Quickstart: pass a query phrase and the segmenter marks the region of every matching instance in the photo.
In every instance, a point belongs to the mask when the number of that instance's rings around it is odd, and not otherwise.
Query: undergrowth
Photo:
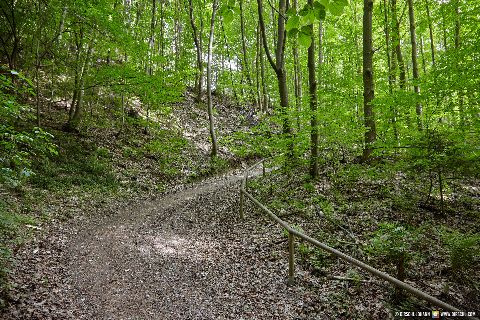
[[[305,173],[309,170],[302,163],[286,172],[279,168],[266,177],[250,181],[248,186],[259,200],[285,220],[305,230],[307,234],[327,244],[404,280],[428,282],[441,281],[446,283],[442,290],[447,297],[455,296],[460,291],[467,293],[464,301],[458,301],[457,305],[466,307],[479,303],[480,289],[476,284],[480,280],[473,270],[480,264],[480,235],[477,228],[480,222],[480,194],[473,192],[476,181],[469,178],[450,180],[443,189],[443,203],[440,207],[440,195],[428,186],[428,175],[411,171],[409,165],[402,162],[401,158],[368,164],[329,162],[322,162],[320,177],[313,182]],[[343,272],[348,273],[348,263],[332,263],[337,259],[306,244],[297,244],[297,252],[302,265],[316,275]],[[387,308],[395,309],[397,305],[414,302],[399,291],[394,291],[388,300]],[[427,197],[431,206],[424,207]],[[354,306],[342,306],[347,311]],[[432,277],[441,274],[443,279]]]

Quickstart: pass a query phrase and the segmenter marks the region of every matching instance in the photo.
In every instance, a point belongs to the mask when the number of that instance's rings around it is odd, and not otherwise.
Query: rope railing
[[[478,318],[467,316],[467,313],[422,291],[417,289],[412,286],[393,277],[386,273],[376,269],[369,265],[344,253],[325,244],[291,227],[288,223],[277,216],[250,193],[248,191],[248,178],[251,171],[262,164],[262,170],[264,177],[266,172],[265,163],[266,159],[263,159],[246,169],[244,176],[241,181],[240,192],[240,215],[241,219],[245,219],[245,197],[249,199],[259,208],[278,224],[284,228],[288,233],[288,242],[289,254],[288,263],[289,267],[288,274],[288,284],[293,285],[295,281],[294,275],[295,269],[295,237],[299,238],[336,256],[368,272],[373,275],[382,279],[412,294],[417,297],[429,302],[435,306],[456,313],[460,315],[464,314],[467,318],[479,320]]]

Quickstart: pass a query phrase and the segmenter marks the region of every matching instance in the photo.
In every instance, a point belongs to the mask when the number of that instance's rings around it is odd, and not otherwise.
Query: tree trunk
[[[202,52],[201,37],[203,36],[198,34],[198,30],[196,26],[193,14],[193,7],[192,0],[189,0],[189,13],[190,21],[192,29],[192,34],[194,41],[196,49],[197,57],[197,69],[198,67],[197,76],[197,89],[196,87],[197,95],[197,101],[200,102],[201,100],[202,94],[203,72]]]
[[[410,34],[411,40],[412,62],[413,82],[414,92],[418,100],[419,97],[420,89],[418,83],[419,77],[417,57],[417,52],[416,33],[414,11],[413,4],[413,0],[407,0],[408,6],[409,16]],[[423,110],[421,103],[417,101],[416,103],[416,107],[417,125],[419,130],[423,130],[423,125],[422,116]]]
[[[36,71],[35,75],[36,85],[36,122],[38,128],[41,124],[40,113],[40,88],[39,84],[40,58],[40,46],[41,32],[41,28],[43,24],[42,17],[42,7],[41,0],[37,2],[38,9],[37,14],[38,19],[37,23],[36,42],[36,50],[35,54],[36,60],[35,67]]]
[[[354,31],[355,55],[355,74],[352,76],[356,79],[360,79],[362,77],[361,54],[358,36],[356,31]],[[355,114],[357,119],[360,119],[360,113],[359,108],[360,110],[360,100],[359,98],[360,92],[359,86],[355,80],[353,88],[353,94],[355,98],[355,103],[354,108]],[[355,26],[358,25],[357,4],[355,1],[352,5],[353,5],[354,17],[353,21]]]
[[[260,71],[261,75],[262,89],[263,105],[264,111],[268,111],[268,97],[266,83],[267,80],[265,76],[265,64],[263,50],[263,39],[261,35],[261,31],[260,24],[259,25],[259,51]]]
[[[263,108],[261,86],[260,81],[261,83],[260,74],[261,45],[260,38],[261,38],[259,26],[257,24],[256,33],[256,47],[255,64],[256,86],[256,97],[258,109],[262,112],[263,112]]]
[[[443,39],[443,43],[444,51],[447,51],[447,29],[445,19],[445,11],[444,13],[445,8],[443,5],[442,10],[442,25]]]
[[[389,29],[388,12],[387,8],[386,0],[383,0],[384,22],[385,44],[386,44],[385,48],[385,52],[387,60],[388,79],[389,87],[389,91],[391,95],[393,91],[392,72],[392,67],[390,53],[390,36]]]
[[[150,75],[154,74],[153,73],[153,59],[155,40],[155,34],[156,18],[155,20],[156,12],[156,0],[152,0],[152,13],[150,30],[149,49],[150,47],[149,54],[149,58],[147,72]]]
[[[271,29],[273,33],[273,43],[277,43],[277,30],[275,28],[275,21],[276,16],[275,11],[276,9],[271,4]],[[270,5],[270,2],[269,3]]]
[[[212,98],[211,87],[211,69],[212,51],[214,36],[214,32],[215,18],[218,5],[218,0],[214,0],[211,20],[210,29],[208,48],[207,67],[207,101],[208,107],[209,127],[212,144],[211,156],[214,157],[216,156],[218,151],[217,140],[215,133],[215,130],[213,114]]]
[[[422,67],[423,73],[425,76],[426,72],[426,65],[424,49],[424,42],[422,34],[420,37],[420,53],[422,61]]]
[[[363,152],[363,161],[367,161],[369,158],[373,150],[372,144],[376,139],[376,128],[373,107],[371,102],[374,98],[373,60],[372,22],[373,8],[373,0],[364,0],[363,27],[363,64],[364,104],[364,118],[366,131],[365,134],[365,144]]]
[[[429,8],[428,1],[430,0],[425,0],[425,4],[427,16],[428,26],[429,30],[430,42],[431,54],[432,62],[432,66],[435,66],[435,48],[433,34],[433,30],[432,21]]]
[[[316,79],[315,56],[315,36],[313,30],[313,23],[307,27],[310,29],[311,37],[311,43],[308,49],[308,63],[309,83],[309,87],[310,109],[311,113],[310,126],[311,124],[310,141],[311,156],[310,161],[310,175],[312,179],[316,179],[318,176],[318,132],[317,109],[317,84]],[[313,0],[308,0],[309,5],[313,6]]]
[[[79,95],[79,88],[81,69],[81,49],[83,46],[83,26],[80,26],[79,32],[74,32],[75,41],[76,49],[75,53],[74,82],[73,94],[72,101],[70,106],[68,124],[67,122],[67,127],[70,127],[70,123],[72,122]]]
[[[460,34],[460,19],[459,4],[459,0],[455,0],[455,32],[454,39],[455,49],[457,53],[459,52],[461,43]],[[465,125],[466,121],[465,118],[464,92],[462,88],[459,88],[458,92],[459,102],[459,106],[460,126],[461,130],[465,130]],[[456,62],[457,73],[462,74],[462,72],[460,69],[460,65],[457,57]]]
[[[159,50],[161,59],[161,63],[160,63],[162,72],[163,71],[165,71],[165,20],[165,15],[164,0],[160,0],[160,33]]]
[[[71,129],[77,129],[78,125],[80,121],[83,110],[83,101],[85,81],[86,74],[88,71],[90,60],[92,54],[93,48],[93,40],[89,44],[84,62],[83,67],[82,65],[79,81],[79,87],[77,91],[76,106],[75,104],[74,112],[67,126]]]
[[[387,60],[388,79],[389,87],[389,93],[392,94],[395,80],[394,75],[395,71],[393,68],[392,60],[395,60],[394,52],[391,53],[391,42],[389,26],[388,13],[388,8],[386,0],[383,0],[384,18],[384,27],[385,39],[386,47],[385,52]],[[397,124],[397,111],[396,107],[393,102],[390,107],[391,117],[391,121],[393,128],[393,133],[395,141],[398,143],[399,138]]]
[[[300,62],[298,54],[298,36],[296,35],[294,36],[293,47],[294,71],[294,84],[295,98],[297,126],[297,130],[300,131],[300,115],[302,104],[302,96],[301,69]],[[297,12],[297,0],[293,0],[293,9]]]
[[[180,65],[181,49],[181,45],[182,41],[181,40],[182,26],[180,18],[180,14],[181,10],[180,9],[179,0],[175,0],[175,6],[174,27],[174,33],[175,66],[175,70],[178,71],[180,70]]]
[[[248,89],[248,93],[250,100],[254,100],[253,88],[253,84],[250,73],[249,62],[248,64],[247,48],[245,30],[244,11],[243,4],[243,0],[239,0],[240,14],[241,29],[242,51],[242,70],[247,80]]]
[[[20,40],[19,29],[17,23],[17,17],[15,5],[16,1],[14,0],[10,0],[8,4],[5,0],[4,0],[5,4],[1,6],[2,11],[3,15],[1,17],[8,25],[8,31],[6,30],[2,31],[2,35],[0,37],[1,44],[3,49],[0,53],[2,53],[6,56],[10,70],[15,70],[17,67],[17,61],[20,49]],[[4,41],[4,32],[8,36]],[[15,81],[13,75],[12,76],[12,81]]]
[[[294,148],[292,132],[288,113],[289,105],[288,95],[287,78],[287,74],[285,68],[285,46],[286,38],[285,21],[284,17],[286,13],[286,0],[279,0],[278,30],[276,51],[277,77],[279,83],[279,87],[281,110],[283,118],[283,132],[286,137],[289,155],[293,157]]]
[[[324,34],[323,21],[321,20],[320,19],[319,23],[318,42],[319,40],[318,59],[318,67],[317,69],[318,73],[317,78],[317,82],[319,85],[322,81],[322,77],[324,60],[323,46],[324,38]]]
[[[391,8],[393,23],[393,33],[392,37],[393,43],[395,47],[397,61],[400,74],[399,78],[400,82],[400,89],[405,89],[406,77],[405,65],[401,49],[400,42],[401,37],[400,32],[400,24],[397,15],[397,11],[396,6],[397,0],[391,0]]]
[[[236,86],[234,81],[232,65],[231,61],[230,48],[226,35],[225,29],[224,27],[223,20],[221,24],[223,36],[226,50],[227,56],[229,63],[229,72],[231,84],[231,88],[233,92],[234,98],[237,102],[238,101],[238,97],[236,91]]]
[[[287,80],[285,68],[284,53],[286,35],[285,26],[286,0],[279,0],[279,15],[277,25],[278,27],[276,47],[275,55],[276,61],[274,61],[270,53],[266,36],[265,27],[263,17],[263,6],[261,0],[257,0],[258,7],[259,21],[262,35],[264,50],[270,64],[275,71],[278,83],[280,101],[281,113],[283,120],[283,132],[287,141],[287,147],[289,155],[288,159],[291,160],[293,156],[294,147],[292,134],[292,130],[290,125],[290,121],[288,117],[288,109],[289,105],[288,96]]]

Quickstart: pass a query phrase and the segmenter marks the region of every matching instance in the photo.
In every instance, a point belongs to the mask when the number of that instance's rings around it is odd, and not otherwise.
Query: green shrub
[[[449,252],[449,258],[453,271],[468,271],[473,269],[479,265],[480,261],[480,233],[470,234],[464,234],[458,231],[453,231],[452,233],[443,233],[443,238]]]
[[[421,235],[418,231],[410,229],[404,226],[399,225],[395,223],[381,223],[378,228],[366,249],[367,252],[375,256],[383,257],[385,262],[394,264],[396,269],[396,276],[399,281],[404,281],[406,277],[406,271],[409,261],[415,257],[415,253],[413,250],[414,245],[419,241]],[[402,291],[396,287],[396,291],[394,297],[397,300],[401,300],[403,296]]]
[[[326,266],[327,264],[328,255],[324,250],[317,248],[315,248],[312,253],[310,257],[309,261],[314,270],[321,273]]]
[[[14,71],[10,71],[12,75],[18,78],[18,83],[12,83],[12,78],[0,73],[0,119],[2,119],[0,126],[0,183],[12,188],[16,188],[20,186],[30,177],[34,175],[32,168],[33,161],[40,162],[49,156],[57,154],[57,146],[51,142],[53,138],[51,134],[40,128],[35,127],[31,130],[21,129],[18,126],[19,120],[26,122],[33,119],[33,113],[28,106],[18,103],[14,93],[29,95],[33,94],[31,88],[30,81]]]

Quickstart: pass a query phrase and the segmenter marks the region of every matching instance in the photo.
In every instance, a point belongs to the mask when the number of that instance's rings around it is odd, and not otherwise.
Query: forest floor
[[[66,222],[52,224],[48,231],[24,246],[18,258],[20,262],[14,301],[2,316],[6,319],[353,319],[393,319],[388,296],[389,289],[383,282],[372,279],[365,282],[327,280],[302,263],[296,266],[296,282],[294,286],[287,286],[288,255],[286,238],[281,228],[262,216],[247,202],[247,218],[242,221],[239,217],[239,188],[242,170],[236,170],[189,185],[180,185],[155,199],[118,202],[99,214],[78,215]],[[340,261],[329,267],[333,274],[345,272],[345,264]]]
[[[23,262],[18,273],[23,276],[16,281],[18,287],[16,301],[4,314],[5,319],[240,319],[330,319],[339,316],[330,314],[326,291],[319,293],[319,280],[301,270],[297,273],[297,284],[291,287],[286,285],[287,259],[286,243],[283,239],[281,231],[259,216],[241,222],[238,211],[239,201],[238,185],[240,178],[239,172],[209,179],[160,197],[156,200],[117,205],[109,215],[77,216],[68,222],[53,225],[48,233],[25,246],[19,259]],[[377,317],[388,318],[385,308],[359,301],[359,307],[375,310]]]

